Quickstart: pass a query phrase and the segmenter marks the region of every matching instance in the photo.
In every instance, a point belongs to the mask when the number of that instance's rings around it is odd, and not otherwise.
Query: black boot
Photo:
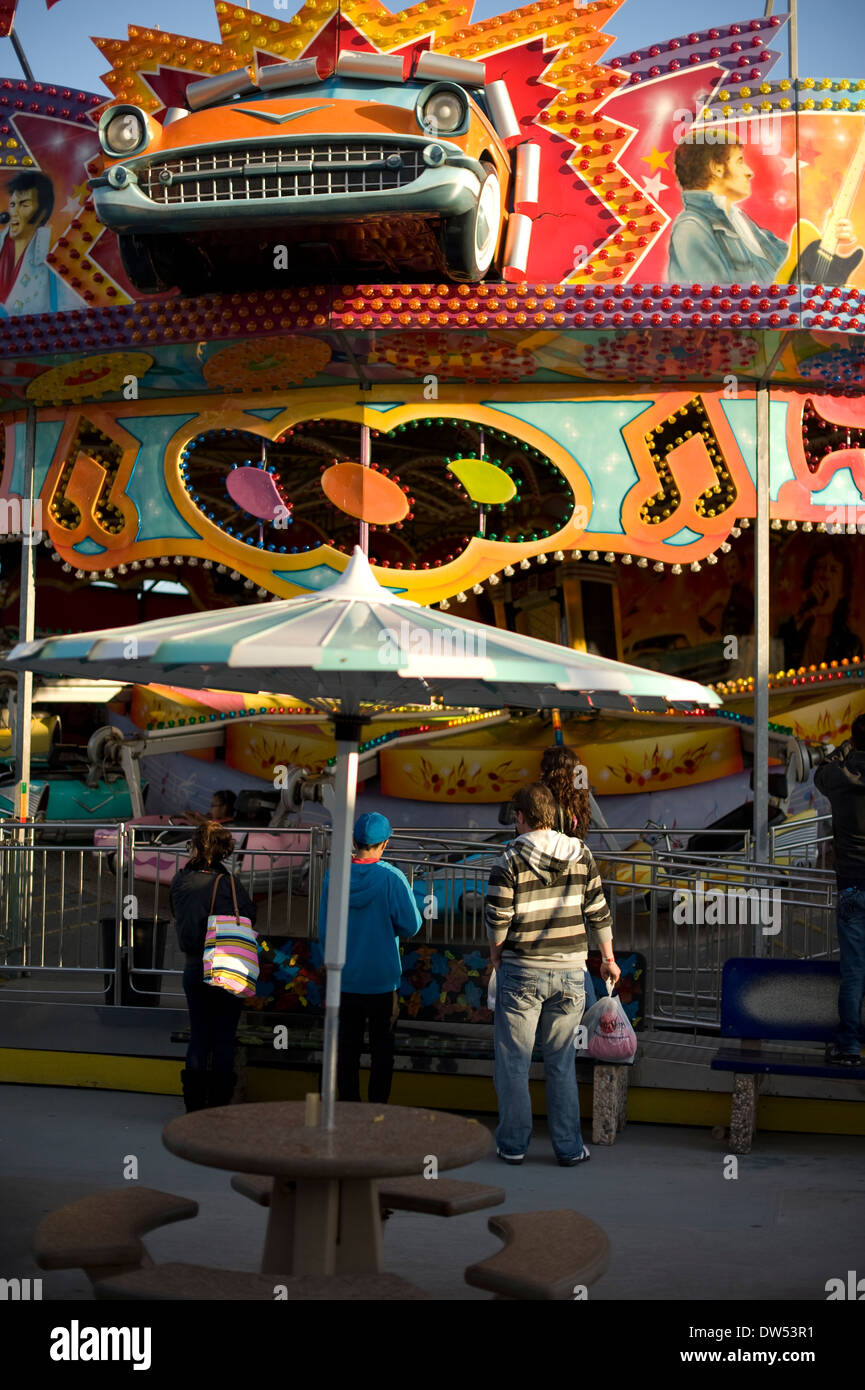
[[[207,1108],[207,1085],[209,1073],[203,1070],[191,1070],[187,1069],[181,1072],[183,1095],[187,1114]]]
[[[236,1086],[237,1077],[235,1072],[231,1071],[213,1071],[207,1073],[208,1079],[207,1108],[216,1108],[226,1106],[231,1103]]]

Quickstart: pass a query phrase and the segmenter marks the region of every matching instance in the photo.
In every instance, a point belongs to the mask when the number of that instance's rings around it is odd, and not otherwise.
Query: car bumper
[[[91,180],[96,214],[101,222],[115,232],[154,234],[181,234],[218,229],[290,226],[404,214],[450,218],[469,212],[475,207],[483,178],[482,166],[462,155],[448,154],[445,165],[427,169],[401,187],[333,193],[321,192],[283,196],[232,197],[223,201],[157,203],[137,185],[133,166],[126,166],[132,177],[122,188],[110,187],[104,178]]]

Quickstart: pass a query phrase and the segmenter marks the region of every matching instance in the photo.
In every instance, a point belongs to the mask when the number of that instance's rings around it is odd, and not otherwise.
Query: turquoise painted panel
[[[819,491],[812,492],[810,499],[812,505],[829,507],[850,506],[861,508],[863,501],[862,495],[854,481],[850,467],[839,467],[833,475],[826,487]]]
[[[168,441],[181,426],[197,418],[193,411],[175,415],[142,417],[137,419],[133,416],[119,418],[118,422],[142,445],[135,462],[126,490],[137,509],[139,516],[139,529],[135,539],[140,542],[160,538],[169,539],[200,539],[200,532],[192,528],[179,513],[168,491],[164,473],[164,454]]]
[[[74,551],[83,555],[92,555],[105,553],[107,548],[89,537],[85,537],[73,547]]]
[[[316,591],[324,589],[341,577],[341,572],[327,564],[320,564],[307,570],[287,571],[274,571],[275,577],[311,591]],[[406,588],[386,585],[381,585],[389,592],[396,594],[404,593]]]
[[[36,436],[35,480],[35,496],[40,494],[46,478],[64,425],[63,421],[37,423]],[[8,491],[24,496],[25,422],[15,424],[14,437],[14,462]]]
[[[269,421],[281,413],[284,407],[276,407],[274,408],[254,408],[246,409],[243,413]]]
[[[586,533],[624,533],[621,518],[621,504],[630,487],[638,481],[638,475],[620,431],[653,404],[651,400],[639,401],[606,401],[572,402],[549,401],[513,403],[483,402],[487,407],[520,420],[542,431],[567,451],[583,469],[590,481],[594,502]]]
[[[721,399],[721,406],[735,438],[752,481],[756,485],[756,449],[757,415],[756,399]],[[770,446],[770,499],[777,502],[780,489],[785,482],[794,480],[795,476],[787,451],[786,432],[788,403],[784,401],[770,401],[769,414]]]
[[[684,527],[666,540],[665,544],[681,546],[686,546],[700,540],[701,536],[688,527]]]

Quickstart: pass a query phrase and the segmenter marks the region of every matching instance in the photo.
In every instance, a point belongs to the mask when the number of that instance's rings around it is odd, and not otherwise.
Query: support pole
[[[34,75],[30,67],[24,51],[14,30],[14,18],[13,20],[13,27],[10,28],[9,36],[26,80],[30,82],[34,82]]]
[[[755,856],[758,863],[767,863],[769,851],[768,816],[769,775],[769,689],[770,613],[770,436],[769,389],[762,384],[757,390],[757,443],[756,520],[754,562],[754,632],[754,830]],[[763,952],[763,937],[761,924],[755,926],[754,954],[759,957]]]
[[[334,808],[332,825],[325,954],[326,987],[321,1126],[323,1130],[334,1130],[335,1113],[339,1007],[342,969],[345,961],[353,827],[355,816],[360,718],[352,716],[336,716],[335,727],[337,749]]]
[[[35,630],[35,550],[39,536],[34,504],[36,425],[35,406],[28,404],[26,417],[24,455],[24,482],[21,515],[19,642],[33,642]],[[30,774],[33,673],[19,671],[15,710],[15,757],[16,779],[13,814],[18,821],[27,820]]]
[[[371,439],[369,426],[365,422],[361,426],[360,455],[360,463],[365,468],[369,468],[371,461]],[[368,522],[361,520],[359,530],[359,544],[364,556],[368,557],[369,549],[369,526]]]

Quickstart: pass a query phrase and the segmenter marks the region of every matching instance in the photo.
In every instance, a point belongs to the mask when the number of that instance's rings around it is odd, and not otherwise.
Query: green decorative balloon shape
[[[448,470],[458,479],[471,499],[478,503],[486,505],[502,504],[511,500],[516,494],[517,490],[512,478],[500,467],[482,460],[474,459],[457,459],[449,463]]]

